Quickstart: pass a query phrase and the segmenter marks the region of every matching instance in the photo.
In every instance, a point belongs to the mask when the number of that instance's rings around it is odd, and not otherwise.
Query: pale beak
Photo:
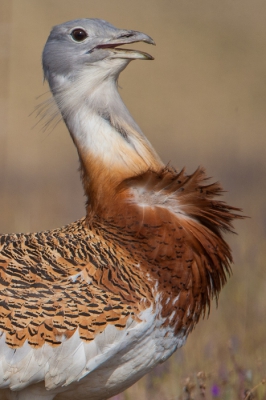
[[[123,48],[118,48],[118,46],[138,42],[144,42],[150,44],[155,45],[155,43],[151,37],[141,32],[135,31],[120,30],[118,35],[115,38],[109,39],[102,43],[96,46],[93,50],[100,49],[105,49],[111,51],[112,55],[109,57],[113,58],[136,59],[151,60],[155,59],[149,54],[138,50],[127,49]]]

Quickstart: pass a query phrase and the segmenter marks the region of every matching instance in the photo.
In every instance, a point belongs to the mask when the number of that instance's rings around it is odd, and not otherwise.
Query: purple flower
[[[220,393],[220,389],[218,385],[214,384],[211,389],[212,396],[215,397],[219,397]]]

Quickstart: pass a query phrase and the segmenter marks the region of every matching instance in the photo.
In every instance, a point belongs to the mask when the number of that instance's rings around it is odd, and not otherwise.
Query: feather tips
[[[123,234],[127,238],[125,245],[129,252],[134,253],[141,261],[142,268],[151,279],[158,283],[158,292],[163,293],[162,315],[170,325],[175,325],[177,333],[182,325],[189,331],[193,328],[200,316],[210,304],[210,300],[213,296],[217,297],[219,292],[226,281],[226,274],[230,272],[230,263],[232,259],[231,250],[222,237],[222,231],[232,231],[232,220],[241,217],[237,212],[242,211],[214,198],[222,194],[222,188],[218,183],[208,184],[204,169],[198,168],[193,175],[186,175],[183,169],[180,173],[167,167],[158,172],[149,171],[139,176],[125,180],[117,189],[117,196],[114,202],[115,210],[109,207],[103,215],[106,220],[123,230]],[[178,295],[178,300],[174,308],[173,303]],[[169,318],[175,308],[175,315]]]

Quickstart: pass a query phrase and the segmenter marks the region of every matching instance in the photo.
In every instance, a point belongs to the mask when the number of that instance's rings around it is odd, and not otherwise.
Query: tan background
[[[83,216],[85,201],[79,181],[77,155],[64,125],[60,123],[54,130],[43,131],[34,114],[30,115],[44,97],[36,98],[49,90],[46,84],[42,84],[41,53],[51,27],[56,24],[75,18],[96,17],[105,19],[119,27],[143,31],[155,39],[157,47],[140,44],[134,46],[155,55],[155,62],[133,62],[122,75],[120,81],[121,93],[129,109],[165,162],[169,161],[179,168],[185,166],[190,173],[199,165],[204,165],[209,175],[221,181],[227,191],[226,198],[232,204],[243,208],[251,218],[236,224],[238,235],[229,237],[235,255],[234,275],[221,295],[218,312],[213,307],[210,319],[202,323],[191,336],[186,347],[170,362],[182,365],[176,383],[180,386],[178,379],[198,369],[211,370],[214,363],[226,353],[228,340],[238,339],[238,358],[248,368],[255,368],[259,359],[264,360],[266,355],[265,337],[266,331],[266,252],[265,248],[266,224],[265,202],[266,146],[266,2],[261,0],[175,0],[98,0],[0,0],[0,191],[0,232],[41,230],[60,226]],[[146,398],[147,387],[137,398]],[[141,386],[127,394],[134,397]],[[166,393],[158,398],[171,399],[170,394]]]

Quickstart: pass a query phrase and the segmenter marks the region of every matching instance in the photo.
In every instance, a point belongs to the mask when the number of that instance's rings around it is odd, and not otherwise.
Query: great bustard
[[[97,19],[82,19],[64,23],[53,28],[45,46],[43,54],[43,68],[55,100],[77,148],[81,164],[82,180],[87,198],[86,217],[65,227],[51,231],[28,234],[9,234],[0,236],[0,389],[0,399],[34,400],[67,399],[106,399],[128,387],[153,368],[156,364],[165,360],[178,348],[184,344],[189,333],[209,306],[212,296],[216,297],[225,281],[231,259],[230,249],[222,237],[221,230],[228,231],[237,210],[213,198],[221,193],[220,184],[207,184],[204,171],[200,168],[191,175],[166,167],[131,116],[118,94],[117,82],[120,72],[134,59],[153,59],[149,54],[116,46],[136,42],[154,43],[150,37],[137,31],[118,29],[105,21]]]

